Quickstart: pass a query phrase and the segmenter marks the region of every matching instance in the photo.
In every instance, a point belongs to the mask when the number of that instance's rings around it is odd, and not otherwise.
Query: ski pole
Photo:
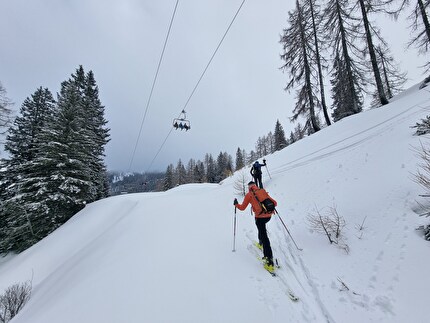
[[[272,179],[272,178],[268,169],[267,165],[265,166],[266,168],[266,170],[268,174],[270,179]]]
[[[266,161],[267,160],[263,159],[264,166],[266,167],[266,170],[268,174],[270,179],[272,179],[269,171],[267,166]]]
[[[235,205],[234,220],[234,232],[233,247],[232,252],[233,252],[237,251],[235,250],[235,246],[236,230],[236,211],[237,209]]]
[[[298,250],[301,251],[304,249],[299,248],[296,243],[288,229],[281,217],[276,209],[275,208],[275,212],[278,216],[278,217],[286,230],[288,234]]]

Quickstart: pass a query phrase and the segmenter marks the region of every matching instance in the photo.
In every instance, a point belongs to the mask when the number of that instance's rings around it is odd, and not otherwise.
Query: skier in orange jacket
[[[235,207],[242,211],[246,209],[249,203],[251,203],[252,210],[255,216],[255,221],[258,231],[258,235],[259,243],[263,248],[263,252],[265,263],[269,266],[273,267],[273,255],[269,239],[267,235],[266,224],[270,220],[272,215],[275,212],[264,212],[264,211],[259,200],[257,200],[256,193],[260,189],[256,186],[255,182],[252,181],[248,183],[248,187],[249,191],[245,196],[242,204],[238,203],[237,199],[234,200]],[[270,200],[277,206],[277,202],[269,196]]]

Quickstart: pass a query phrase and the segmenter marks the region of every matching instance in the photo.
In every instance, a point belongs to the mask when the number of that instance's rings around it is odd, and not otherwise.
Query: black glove
[[[264,159],[263,158],[263,163],[266,164],[266,160]]]
[[[234,205],[235,205],[239,204],[237,198],[235,198],[234,201]]]

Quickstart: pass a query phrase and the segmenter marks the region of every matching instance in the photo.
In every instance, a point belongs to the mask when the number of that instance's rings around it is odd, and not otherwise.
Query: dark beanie
[[[251,181],[247,184],[250,185],[254,184],[255,186],[255,182],[253,181]]]

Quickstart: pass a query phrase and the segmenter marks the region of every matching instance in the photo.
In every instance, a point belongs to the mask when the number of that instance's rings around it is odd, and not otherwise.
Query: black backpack
[[[270,197],[268,193],[263,189],[257,189],[256,191],[252,190],[254,196],[256,200],[260,203],[262,210],[260,214],[263,213],[273,213],[275,210],[275,205],[273,201]]]
[[[261,165],[257,162],[255,162],[252,167],[253,167],[254,173],[259,174],[261,173]]]
[[[269,198],[267,198],[261,202],[261,205],[264,211],[262,212],[265,213],[271,213],[275,211],[275,205],[271,199]]]

